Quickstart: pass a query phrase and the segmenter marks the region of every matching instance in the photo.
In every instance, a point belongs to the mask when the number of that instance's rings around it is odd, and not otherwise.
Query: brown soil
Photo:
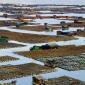
[[[8,56],[0,56],[0,62],[4,62],[11,61],[18,60],[18,58],[16,58]]]
[[[47,71],[52,71],[52,69],[48,67],[42,66],[37,64],[31,63],[27,63],[29,64],[16,65],[12,66],[8,65],[10,66],[1,66],[0,69],[0,80],[6,79],[17,78],[17,77],[21,77],[29,75],[38,74],[43,73]]]
[[[39,58],[48,57],[46,58],[53,57],[63,56],[61,57],[65,56],[78,55],[82,53],[85,53],[85,46],[76,46],[72,45],[74,46],[62,46],[57,49],[43,50],[29,51],[22,52],[18,52],[18,54],[23,55],[27,57],[30,57],[34,59]]]
[[[45,27],[42,25],[36,25],[34,26],[22,26],[19,28],[18,29],[30,30],[35,31],[45,31]],[[53,29],[54,30],[60,29],[62,27],[58,25],[59,26],[48,26],[48,27]]]
[[[85,85],[85,82],[83,82],[79,80],[65,76],[62,77],[50,79],[47,80],[48,85]]]
[[[37,43],[41,42],[39,43],[46,42],[59,41],[63,41],[75,39],[73,36],[55,36],[41,35],[31,34],[19,33],[7,31],[0,31],[0,36],[7,36],[10,40],[14,40],[24,42],[32,42],[30,43],[34,42],[32,43],[39,42]]]
[[[81,32],[76,33],[78,34],[76,35],[81,36],[85,37],[85,31]]]
[[[7,48],[16,47],[20,47],[25,45],[23,45],[12,43],[0,43],[0,49],[3,48]]]

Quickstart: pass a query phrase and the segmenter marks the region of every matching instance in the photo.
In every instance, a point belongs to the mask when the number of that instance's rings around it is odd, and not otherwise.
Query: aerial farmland
[[[85,85],[85,5],[66,5],[46,4],[17,4],[1,3],[0,6],[0,85]]]

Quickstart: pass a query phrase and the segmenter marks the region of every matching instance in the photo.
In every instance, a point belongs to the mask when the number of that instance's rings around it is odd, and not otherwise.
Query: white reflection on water
[[[53,24],[60,24],[61,21],[65,21],[67,23],[73,22],[74,21],[64,20],[50,19],[36,19],[35,18],[34,23],[40,23],[42,26],[44,23]]]

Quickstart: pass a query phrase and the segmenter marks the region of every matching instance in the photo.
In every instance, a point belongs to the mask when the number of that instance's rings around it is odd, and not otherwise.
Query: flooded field
[[[27,5],[22,5],[20,6],[19,4],[15,5],[5,4],[1,4],[0,9],[0,84],[3,85],[37,85],[37,84],[33,79],[34,77],[38,79],[35,80],[38,80],[38,85],[44,84],[47,85],[47,84],[52,85],[85,85],[85,19],[84,10],[85,10],[83,6],[59,6],[51,5],[53,6],[45,5],[41,5],[43,6],[37,5]],[[37,76],[41,76],[39,80]],[[43,82],[40,83],[41,79]]]
[[[70,23],[74,21],[65,20],[61,20],[53,19],[35,19],[32,23],[38,24],[37,23],[41,25],[43,25],[44,23],[53,24],[60,24],[60,22],[65,21],[66,23]]]

